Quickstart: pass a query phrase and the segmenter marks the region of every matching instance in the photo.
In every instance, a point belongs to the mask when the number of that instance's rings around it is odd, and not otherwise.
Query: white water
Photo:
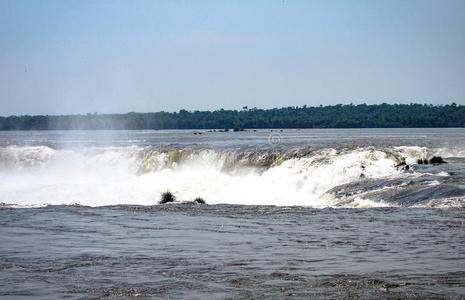
[[[202,197],[210,204],[222,203],[235,204],[276,205],[284,206],[295,205],[318,207],[334,206],[338,200],[325,192],[339,185],[359,180],[362,170],[366,178],[380,178],[405,175],[395,168],[396,160],[390,153],[371,149],[361,149],[339,152],[333,149],[325,149],[303,157],[286,159],[265,168],[257,167],[243,158],[235,160],[232,167],[227,165],[236,154],[218,152],[211,150],[197,151],[184,155],[182,159],[173,158],[172,153],[161,153],[135,146],[120,148],[88,148],[80,150],[56,150],[46,147],[3,147],[0,152],[0,202],[22,206],[40,206],[50,204],[78,204],[92,206],[123,204],[153,205],[158,202],[161,193],[168,190],[174,193],[179,201],[191,201],[197,197]],[[418,157],[417,149],[406,148],[395,150],[406,157],[408,161],[414,160],[410,153]],[[382,206],[382,203],[372,203],[368,200],[359,199],[355,206]],[[263,159],[257,154],[256,160]],[[364,172],[360,165],[366,166]]]

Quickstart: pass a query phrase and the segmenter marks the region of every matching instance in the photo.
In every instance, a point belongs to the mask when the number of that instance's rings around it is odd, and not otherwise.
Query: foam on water
[[[339,200],[326,192],[339,185],[370,179],[409,176],[394,166],[403,158],[413,162],[419,153],[414,149],[391,149],[383,151],[372,148],[361,148],[353,150],[322,149],[317,151],[257,152],[173,149],[164,151],[150,148],[132,146],[128,147],[84,148],[79,150],[56,150],[46,147],[7,147],[0,150],[1,165],[0,176],[0,202],[25,206],[33,206],[51,204],[78,204],[92,206],[123,204],[153,205],[157,203],[161,193],[167,190],[172,191],[180,201],[190,201],[200,196],[211,204],[221,203],[288,206],[293,205],[324,207],[337,205]],[[352,207],[383,206],[380,202],[358,199],[356,203],[346,205]]]

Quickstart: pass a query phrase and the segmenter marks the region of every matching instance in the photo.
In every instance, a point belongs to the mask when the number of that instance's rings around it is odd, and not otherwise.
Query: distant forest
[[[403,104],[384,104],[368,105],[364,104],[356,105],[342,105],[311,107],[289,107],[269,109],[261,109],[245,107],[241,110],[192,111],[182,110],[178,112],[169,112],[110,114],[65,115],[55,116],[44,115],[0,117],[0,130],[66,130],[85,129],[89,130],[106,129],[221,129],[290,128],[371,128],[432,127],[465,127],[465,106],[453,103],[449,105]]]

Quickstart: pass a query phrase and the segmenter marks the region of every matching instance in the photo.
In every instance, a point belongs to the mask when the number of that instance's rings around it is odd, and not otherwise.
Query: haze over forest
[[[263,109],[244,107],[240,110],[193,111],[181,110],[177,112],[136,113],[118,114],[97,114],[54,116],[20,116],[0,117],[0,130],[66,130],[87,129],[92,130],[109,129],[231,129],[238,131],[246,129],[269,128],[399,128],[406,127],[410,128],[427,127],[465,127],[465,106],[454,103],[449,105],[405,104],[357,105],[344,105],[309,107],[305,105],[301,107],[289,107],[269,109]]]

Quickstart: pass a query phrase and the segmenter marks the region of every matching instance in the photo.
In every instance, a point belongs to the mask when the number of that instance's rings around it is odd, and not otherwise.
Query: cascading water
[[[419,159],[441,150],[432,150],[422,147],[395,147],[383,149],[369,147],[339,150],[330,148],[316,150],[302,149],[290,149],[283,152],[271,150],[262,151],[194,149],[169,149],[161,151],[157,148],[133,146],[127,147],[92,147],[69,150],[64,149],[56,150],[45,146],[33,147],[0,147],[0,202],[22,206],[41,206],[49,204],[76,204],[93,206],[128,204],[152,205],[157,203],[161,193],[168,190],[174,193],[179,201],[191,201],[197,197],[202,197],[210,204],[225,203],[262,205],[327,207],[340,206],[347,207],[398,205],[387,197],[362,197],[369,192],[370,182],[382,179],[383,184],[376,186],[376,190],[385,190],[393,180],[400,181],[394,186],[399,189],[403,184],[423,178],[430,173],[413,170],[405,171],[395,166],[403,160],[408,164],[413,164]],[[346,193],[344,189],[348,184],[361,189],[356,193]],[[450,175],[445,172],[443,177]]]

